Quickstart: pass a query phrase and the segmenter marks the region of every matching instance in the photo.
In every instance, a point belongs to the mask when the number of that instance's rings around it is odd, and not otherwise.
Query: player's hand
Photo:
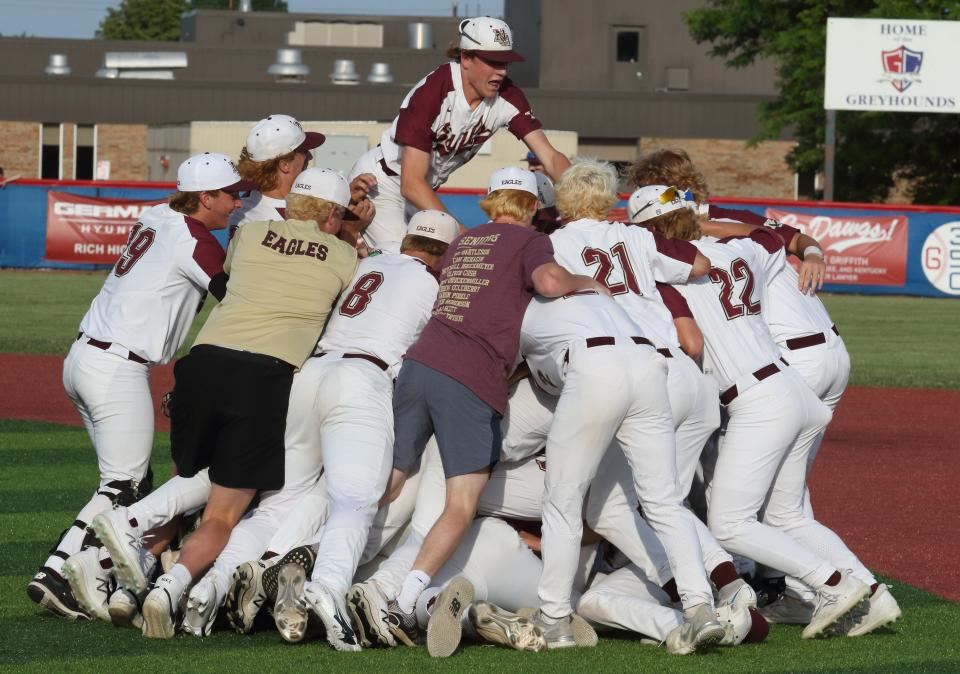
[[[602,295],[612,297],[612,294],[608,287],[599,281],[593,280],[592,284],[591,289]]]
[[[364,173],[359,175],[351,181],[350,186],[351,198],[351,202],[359,202],[367,196],[371,188],[377,185],[377,178],[371,173]]]
[[[824,283],[826,267],[823,257],[816,255],[807,255],[800,265],[798,289],[805,294],[814,295],[817,291],[821,289]]]
[[[370,254],[371,250],[367,243],[362,237],[358,237],[356,244],[356,249],[358,258],[362,259],[368,257]]]
[[[173,391],[169,391],[162,396],[160,409],[164,417],[170,418],[171,414],[171,410],[170,408],[173,398]]]
[[[354,224],[358,231],[364,231],[374,218],[376,210],[372,202],[366,198],[361,198],[357,203],[348,206],[349,210],[353,212],[360,220]]]
[[[519,531],[518,535],[521,540],[532,552],[541,552],[541,538],[525,531]]]

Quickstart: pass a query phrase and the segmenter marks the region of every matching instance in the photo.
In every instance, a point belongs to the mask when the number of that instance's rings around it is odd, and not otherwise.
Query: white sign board
[[[824,108],[846,110],[953,113],[960,112],[960,21],[929,21],[898,19],[861,19],[829,18],[827,25],[826,62]]]

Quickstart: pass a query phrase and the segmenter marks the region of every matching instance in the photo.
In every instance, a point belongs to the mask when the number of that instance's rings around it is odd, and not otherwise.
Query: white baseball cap
[[[298,175],[291,189],[291,193],[300,194],[328,201],[341,206],[345,209],[344,219],[351,220],[358,219],[356,215],[348,209],[351,197],[349,184],[346,179],[339,171],[323,168],[313,167],[305,170]]]
[[[305,132],[299,121],[289,115],[275,114],[261,120],[248,133],[245,145],[247,152],[254,161],[265,161],[279,157],[296,150],[308,151],[322,145],[325,141],[325,136],[318,132]]]
[[[539,198],[537,180],[534,173],[530,171],[516,167],[505,167],[493,172],[490,177],[488,188],[488,194],[499,190],[510,189],[524,191],[529,193]]]
[[[689,205],[682,193],[677,188],[660,185],[648,185],[638,189],[630,195],[627,206],[628,219],[632,222],[637,223],[644,222],[664,214],[685,208]]]
[[[414,213],[407,225],[406,234],[433,239],[448,244],[459,235],[460,226],[457,220],[447,212],[429,209]]]
[[[549,177],[543,173],[539,172],[534,172],[538,191],[538,200],[540,204],[540,208],[545,208],[552,207],[556,205],[555,191],[553,183]]]
[[[476,17],[461,21],[459,25],[460,40],[459,45],[461,50],[473,52],[486,59],[499,62],[514,62],[525,61],[524,57],[513,50],[513,41],[511,28],[504,21],[489,17]]]
[[[179,165],[177,176],[177,189],[182,192],[195,192],[219,190],[240,191],[250,191],[258,189],[258,184],[243,180],[232,160],[224,154],[207,152],[192,156]]]

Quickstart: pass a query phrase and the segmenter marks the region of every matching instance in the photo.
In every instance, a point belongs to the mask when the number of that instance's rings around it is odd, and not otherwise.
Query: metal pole
[[[826,128],[824,166],[824,184],[823,199],[827,201],[834,201],[834,175],[836,136],[836,110],[832,109],[826,109]]]

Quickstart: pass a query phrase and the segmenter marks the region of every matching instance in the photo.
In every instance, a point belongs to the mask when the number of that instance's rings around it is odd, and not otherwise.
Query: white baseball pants
[[[666,393],[667,366],[664,358],[652,349],[630,344],[590,348],[583,343],[571,347],[564,386],[556,410],[556,417],[548,435],[542,547],[545,565],[538,591],[544,613],[557,619],[572,613],[571,592],[582,534],[582,512],[585,494],[613,438],[617,438],[627,458],[645,516],[666,549],[681,597],[688,608],[704,602],[712,606],[712,590],[703,568],[702,555],[692,513],[684,508],[677,484],[677,467],[672,415]]]
[[[351,179],[362,173],[371,173],[377,178],[377,186],[370,190],[368,197],[375,207],[376,211],[374,218],[363,234],[363,238],[371,249],[377,249],[398,254],[401,242],[406,233],[406,224],[411,216],[419,210],[402,197],[399,176],[388,176],[383,170],[379,161],[380,149],[375,147],[360,157],[350,172]]]
[[[580,615],[593,623],[616,629],[631,631],[662,642],[672,630],[681,625],[684,619],[681,611],[669,607],[670,599],[662,589],[649,579],[635,566],[631,564],[603,577],[598,577],[580,599],[577,610]]]

